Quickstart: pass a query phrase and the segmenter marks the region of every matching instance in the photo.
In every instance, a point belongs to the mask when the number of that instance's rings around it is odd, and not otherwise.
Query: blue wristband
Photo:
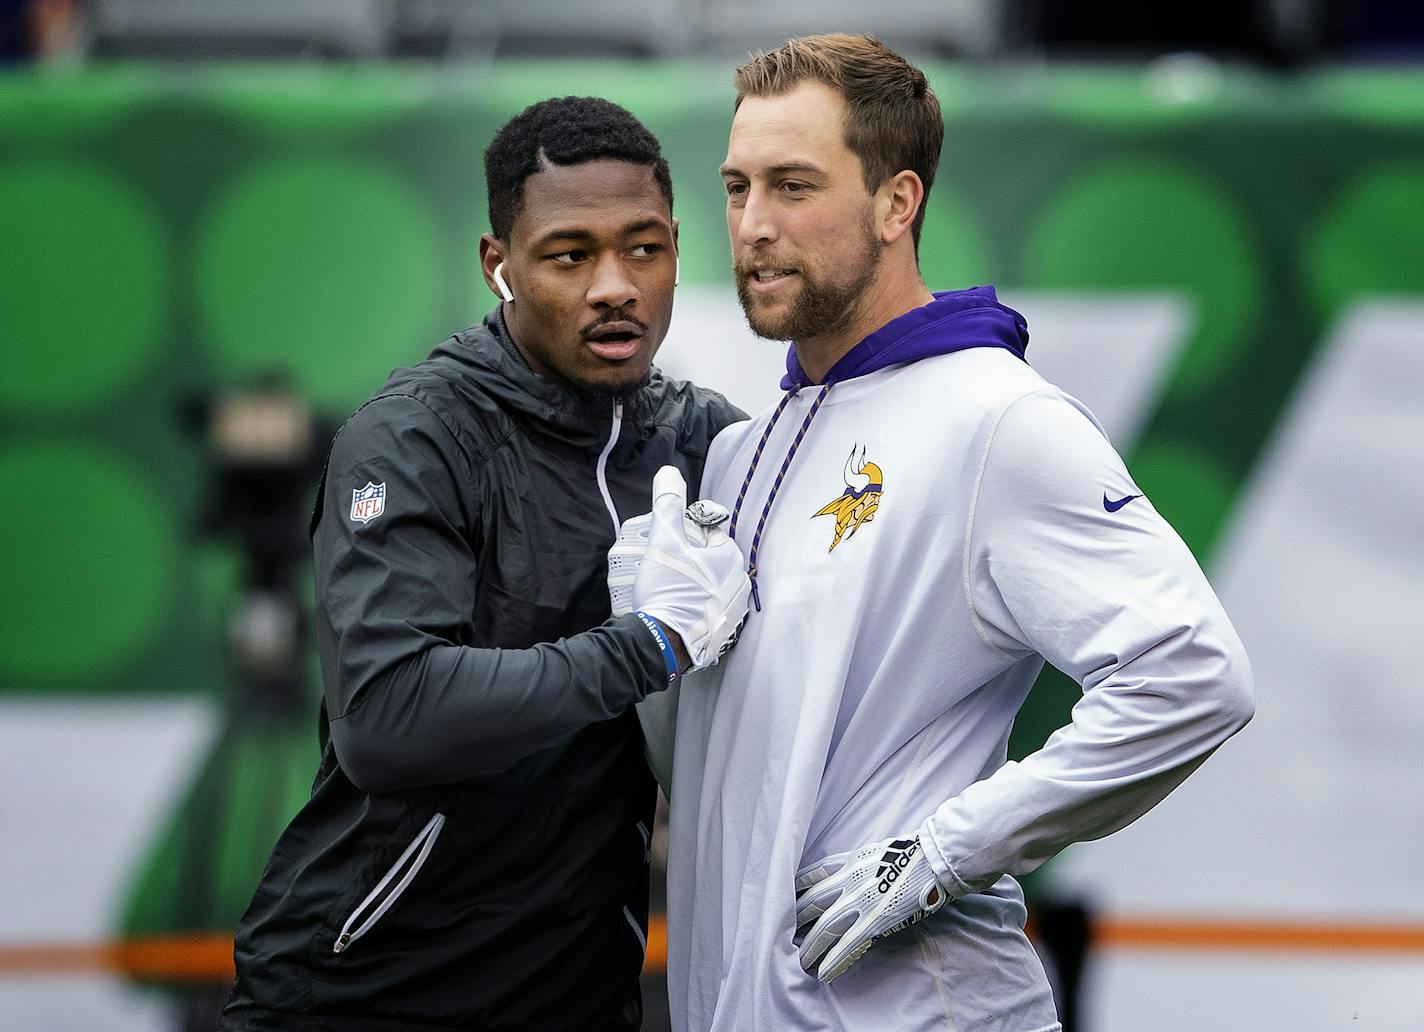
[[[668,674],[668,684],[672,683],[680,673],[676,654],[666,633],[657,621],[642,611],[636,611],[635,615],[640,619],[653,635],[660,649]]]

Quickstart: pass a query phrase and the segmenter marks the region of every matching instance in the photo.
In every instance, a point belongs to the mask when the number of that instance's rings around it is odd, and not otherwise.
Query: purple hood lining
[[[1029,337],[1026,320],[1020,313],[998,302],[994,286],[984,285],[963,290],[934,293],[934,300],[899,317],[864,338],[834,364],[823,383],[833,384],[859,377],[888,366],[978,347],[1001,347],[1024,359]],[[787,349],[787,371],[780,384],[783,391],[809,386],[813,383],[801,367],[794,344]]]

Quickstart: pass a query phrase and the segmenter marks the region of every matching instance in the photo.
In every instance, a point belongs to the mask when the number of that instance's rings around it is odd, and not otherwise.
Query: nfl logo
[[[386,490],[386,483],[376,484],[369,482],[362,488],[354,490],[351,512],[351,520],[366,524],[383,513]]]

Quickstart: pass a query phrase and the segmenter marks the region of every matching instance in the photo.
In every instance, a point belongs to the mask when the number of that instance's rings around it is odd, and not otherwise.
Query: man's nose
[[[594,273],[587,292],[587,301],[592,306],[617,308],[634,304],[640,295],[638,289],[629,273],[626,263],[616,256],[609,255],[598,260],[594,267]]]
[[[740,209],[735,234],[737,242],[745,246],[753,246],[773,242],[777,237],[777,229],[772,216],[771,206],[764,192],[754,188],[749,188],[744,202]]]

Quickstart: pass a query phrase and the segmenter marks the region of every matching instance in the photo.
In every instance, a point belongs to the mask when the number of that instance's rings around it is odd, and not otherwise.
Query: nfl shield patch
[[[386,491],[386,483],[376,484],[369,482],[363,488],[354,489],[351,513],[351,520],[366,524],[383,514]]]

